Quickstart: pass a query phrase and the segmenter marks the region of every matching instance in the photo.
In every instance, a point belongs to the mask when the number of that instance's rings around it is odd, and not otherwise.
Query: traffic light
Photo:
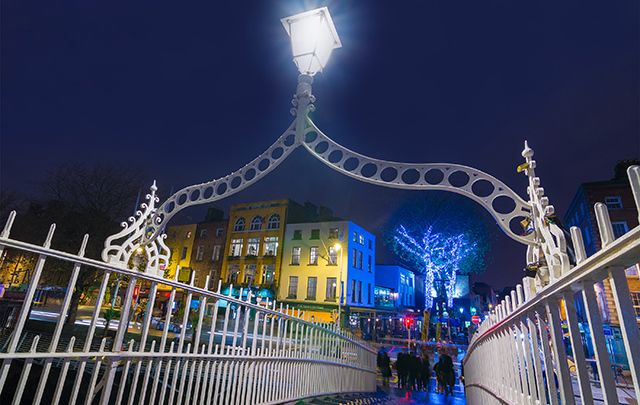
[[[139,294],[139,287],[137,284],[134,288],[133,294],[133,298],[134,300],[137,299],[137,298]]]
[[[408,329],[412,327],[414,323],[414,319],[410,317],[406,317],[404,321],[405,325],[406,328]]]

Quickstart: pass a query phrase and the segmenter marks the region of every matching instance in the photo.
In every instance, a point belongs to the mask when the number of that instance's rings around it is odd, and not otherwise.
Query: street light
[[[340,243],[336,242],[333,247],[338,254],[339,252],[339,289],[338,315],[337,320],[338,328],[341,328],[341,322],[342,302],[343,283],[342,280],[343,277],[342,272],[342,254],[340,253],[341,247]]]
[[[330,15],[327,6],[280,19],[290,37],[294,62],[301,74],[312,76],[318,72],[323,70],[331,54],[332,50],[341,47],[341,43]]]

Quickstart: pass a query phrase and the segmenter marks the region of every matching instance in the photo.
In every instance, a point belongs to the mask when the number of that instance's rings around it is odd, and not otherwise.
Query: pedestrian
[[[391,376],[391,366],[390,368],[391,363],[390,359],[385,349],[383,347],[378,354],[377,365],[380,371],[383,381],[383,386],[388,388],[389,384],[389,380]]]
[[[418,384],[420,379],[421,361],[413,351],[410,355],[408,365],[408,381],[409,389],[414,390],[418,390]]]
[[[409,356],[405,349],[398,354],[396,362],[396,367],[398,378],[398,388],[406,388],[407,384],[408,368],[407,370],[408,356]]]
[[[452,359],[443,349],[440,354],[438,363],[436,365],[436,372],[438,381],[442,386],[446,397],[453,394],[453,389],[455,382],[455,373]]]
[[[431,370],[430,363],[428,355],[425,353],[422,358],[421,363],[421,370],[420,374],[421,382],[421,388],[428,392],[430,389],[429,384],[430,386]]]

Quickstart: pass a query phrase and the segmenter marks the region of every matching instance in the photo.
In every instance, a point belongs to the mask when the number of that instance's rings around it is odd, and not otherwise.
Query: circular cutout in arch
[[[232,189],[234,189],[238,188],[241,184],[242,183],[242,179],[240,176],[236,176],[231,180],[230,185]]]
[[[185,192],[178,197],[177,202],[178,205],[183,205],[187,200],[187,193]]]
[[[195,189],[195,190],[191,192],[190,197],[190,201],[193,202],[197,201],[199,199],[200,195],[200,189]]]
[[[288,147],[293,145],[295,142],[295,134],[291,134],[287,136],[286,136],[283,142],[284,145]]]
[[[270,160],[265,158],[266,159],[261,160],[258,165],[258,169],[261,171],[264,171],[268,169],[271,163]]]
[[[462,171],[459,171],[459,170],[454,172],[449,175],[448,180],[451,185],[455,187],[462,187],[466,186],[469,182],[470,178],[468,174]]]
[[[222,184],[218,185],[216,191],[218,195],[224,194],[227,190],[227,188],[228,188],[226,183],[220,183]]]
[[[214,188],[211,186],[210,186],[206,188],[203,194],[203,198],[208,199],[212,197],[214,193]]]
[[[405,184],[413,184],[417,183],[420,179],[420,173],[415,169],[411,168],[404,171],[401,176],[402,180]]]
[[[513,199],[509,197],[504,195],[500,195],[495,198],[491,203],[494,210],[499,213],[504,215],[512,213],[516,207],[516,203]]]
[[[366,163],[361,169],[360,171],[362,176],[369,178],[373,176],[377,173],[377,169],[378,170],[376,165],[372,163]]]
[[[511,232],[517,235],[524,235],[526,231],[525,228],[526,227],[528,222],[526,217],[522,216],[515,216],[510,219],[508,225]]]
[[[274,159],[278,159],[283,156],[284,151],[285,150],[281,147],[276,147],[271,153],[271,157]]]
[[[168,203],[165,208],[165,212],[170,213],[174,210],[176,205],[174,201],[172,201]]]
[[[255,176],[256,174],[256,170],[253,168],[249,168],[244,175],[244,179],[248,181],[252,180]]]
[[[354,157],[347,158],[343,165],[343,168],[348,171],[352,171],[356,169],[357,168],[359,164],[359,160],[358,159]]]
[[[380,176],[381,179],[386,182],[391,182],[395,180],[398,176],[398,170],[392,167],[387,167],[381,171]]]
[[[328,150],[329,146],[328,142],[324,141],[321,141],[315,146],[314,151],[319,154],[323,154],[324,153]]]
[[[318,135],[315,131],[311,131],[311,132],[306,133],[304,139],[305,143],[311,143],[315,141],[318,137]]]
[[[476,196],[484,198],[489,196],[495,191],[495,187],[490,181],[483,179],[475,181],[472,185],[472,191]]]
[[[334,164],[340,162],[344,156],[342,151],[338,150],[333,150],[329,155],[327,159],[330,163]]]
[[[439,169],[431,169],[426,172],[424,177],[426,182],[432,185],[440,184],[443,181],[444,177],[444,173]]]

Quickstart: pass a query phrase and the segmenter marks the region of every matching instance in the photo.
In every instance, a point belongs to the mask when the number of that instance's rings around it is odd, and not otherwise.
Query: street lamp
[[[320,8],[301,13],[281,19],[282,24],[290,37],[293,56],[293,60],[301,74],[312,76],[323,69],[326,65],[333,49],[340,48],[341,43],[330,15],[327,7]]]
[[[339,255],[339,290],[338,312],[337,323],[339,328],[341,328],[341,322],[342,302],[343,284],[342,277],[343,279],[342,270],[342,253],[340,253],[341,248],[341,244],[336,242],[333,246],[335,250]]]

